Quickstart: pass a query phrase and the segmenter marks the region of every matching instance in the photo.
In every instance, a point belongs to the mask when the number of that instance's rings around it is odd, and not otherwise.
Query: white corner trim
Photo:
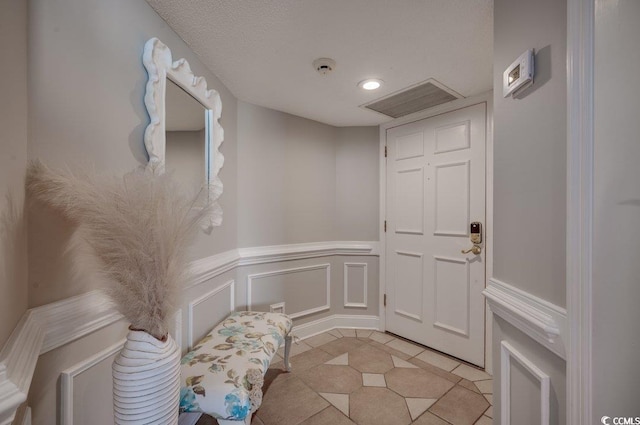
[[[45,335],[43,325],[32,311],[27,311],[13,331],[4,347],[0,353],[0,425],[6,425],[11,424],[15,416],[17,408],[26,400],[32,378],[40,352],[40,348],[44,340]]]
[[[566,397],[567,413],[566,424],[586,424],[593,420],[593,379],[592,346],[593,342],[592,285],[593,207],[594,179],[594,76],[595,2],[591,0],[567,0],[567,208],[566,243],[567,303],[569,319],[566,375],[567,373]]]
[[[294,326],[292,332],[301,339],[305,339],[336,328],[351,329],[355,329],[380,330],[380,320],[378,316],[362,315],[332,315],[302,324]]]
[[[188,349],[191,350],[194,345],[195,309],[196,307],[203,302],[217,295],[227,288],[230,288],[229,307],[230,312],[234,311],[235,307],[235,280],[231,280],[215,288],[189,303],[188,310]]]
[[[565,346],[567,314],[566,310],[528,293],[491,277],[487,287],[483,292],[493,313],[499,316],[544,346],[563,359],[566,357]]]
[[[173,323],[174,331],[172,337],[178,346],[181,354],[183,350],[182,337],[182,309],[177,309],[175,313],[174,312]]]
[[[510,377],[511,361],[515,360],[519,363],[536,379],[540,382],[540,409],[541,425],[549,425],[550,382],[549,376],[542,371],[532,362],[506,341],[501,341],[501,388],[501,425],[511,425],[510,401],[511,391],[512,390]]]
[[[330,305],[331,267],[329,263],[309,266],[291,268],[287,269],[283,269],[247,275],[247,310],[251,311],[252,305],[252,292],[254,281],[268,277],[311,271],[324,269],[326,276],[325,280],[326,290],[326,298],[325,303],[316,307],[287,315],[292,319],[294,319],[324,311],[330,310]]]
[[[75,377],[120,351],[123,347],[126,340],[124,339],[117,343],[103,350],[91,357],[76,364],[61,372],[61,392],[60,403],[61,425],[73,425],[73,383]]]
[[[360,256],[379,256],[379,243],[375,241],[332,241],[328,242],[309,243],[269,246],[243,248],[231,250],[205,258],[193,261],[190,266],[192,279],[184,288],[188,289],[201,284],[224,273],[240,266],[271,263],[284,261],[305,259],[339,255]]]
[[[344,262],[344,275],[343,279],[344,285],[344,307],[351,308],[367,308],[367,290],[368,282],[367,278],[368,274],[368,263],[360,263]],[[348,297],[348,288],[349,284],[348,275],[348,271],[349,267],[359,268],[363,269],[363,303],[357,303],[349,302]]]
[[[43,354],[98,330],[111,324],[123,318],[121,314],[116,311],[108,296],[99,290],[96,290],[31,309],[35,316],[41,323],[46,324],[45,332],[45,339],[39,354]]]

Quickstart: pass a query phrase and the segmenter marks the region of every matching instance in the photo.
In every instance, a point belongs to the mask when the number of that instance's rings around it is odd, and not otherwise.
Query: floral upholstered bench
[[[187,354],[182,358],[181,379],[180,410],[186,412],[203,412],[217,419],[220,425],[250,424],[252,413],[261,405],[263,377],[269,367],[271,361],[281,344],[285,343],[284,363],[286,370],[290,371],[289,356],[291,341],[290,333],[292,325],[291,319],[285,314],[243,311],[233,313],[218,325]]]

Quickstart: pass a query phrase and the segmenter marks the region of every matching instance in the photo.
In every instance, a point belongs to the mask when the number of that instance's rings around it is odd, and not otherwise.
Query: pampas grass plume
[[[100,176],[94,172],[50,169],[39,161],[33,161],[27,170],[27,189],[33,197],[49,205],[69,219],[78,224],[81,238],[91,249],[91,253],[100,265],[100,271],[109,283],[106,290],[120,311],[130,322],[132,328],[146,331],[160,340],[168,334],[168,319],[175,310],[180,289],[188,277],[188,267],[186,251],[198,227],[199,222],[208,214],[207,208],[195,207],[197,199],[186,195],[184,190],[172,178],[170,174],[155,175],[151,170],[136,170],[120,178]]]

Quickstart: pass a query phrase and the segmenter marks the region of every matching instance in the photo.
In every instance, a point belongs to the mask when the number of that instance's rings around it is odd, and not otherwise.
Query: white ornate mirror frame
[[[218,174],[224,163],[224,157],[219,149],[224,137],[223,129],[219,122],[222,107],[219,93],[212,89],[207,89],[207,84],[204,77],[194,75],[187,61],[183,58],[174,62],[169,48],[157,38],[153,37],[146,42],[143,55],[143,62],[148,74],[148,79],[144,101],[151,121],[144,132],[144,142],[149,158],[149,162],[147,166],[152,168],[154,172],[162,173],[165,169],[166,137],[166,107],[165,102],[167,78],[175,83],[202,104],[207,111],[206,116],[207,123],[205,133],[206,179],[208,196],[207,201],[212,204],[212,213],[203,225],[205,232],[209,233],[213,227],[221,225],[222,221],[222,210],[217,201],[223,190],[223,185]]]

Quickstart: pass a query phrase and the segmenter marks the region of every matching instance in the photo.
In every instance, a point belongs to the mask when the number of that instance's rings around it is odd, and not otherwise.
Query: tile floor
[[[300,342],[292,347],[292,373],[284,373],[281,355],[275,358],[265,378],[263,404],[253,417],[252,425],[447,425],[486,425],[492,423],[492,377],[484,372],[421,346],[378,332],[347,329],[335,329]]]

